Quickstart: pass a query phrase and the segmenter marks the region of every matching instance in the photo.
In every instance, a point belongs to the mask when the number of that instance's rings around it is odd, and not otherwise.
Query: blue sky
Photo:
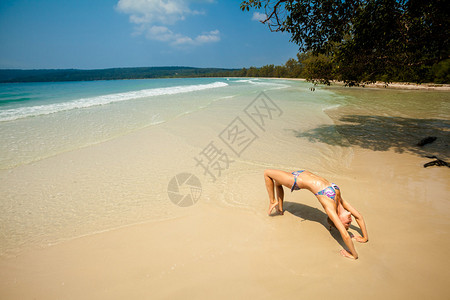
[[[239,0],[0,0],[0,68],[40,69],[45,68],[72,68],[87,69],[121,67],[166,66],[221,67],[227,68],[258,67],[268,64],[279,65],[296,56],[299,47],[289,41],[289,35],[285,33],[273,33],[257,20],[257,11],[241,12]]]

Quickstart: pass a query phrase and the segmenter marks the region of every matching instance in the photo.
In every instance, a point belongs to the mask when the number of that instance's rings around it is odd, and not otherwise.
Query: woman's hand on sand
[[[355,259],[353,255],[346,250],[344,249],[343,248],[340,252],[341,255],[348,258],[353,259]]]
[[[361,243],[366,243],[368,240],[369,239],[359,236],[353,236],[352,238]]]
[[[368,239],[360,236],[355,236],[353,233],[349,232],[350,237],[355,240],[361,243],[365,243],[369,240]]]

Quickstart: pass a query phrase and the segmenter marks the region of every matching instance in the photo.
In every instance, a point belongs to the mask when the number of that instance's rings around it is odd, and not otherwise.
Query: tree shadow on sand
[[[448,159],[450,156],[448,145],[450,138],[450,121],[441,119],[418,119],[398,117],[356,115],[347,115],[340,118],[335,125],[324,125],[305,131],[298,131],[294,130],[295,136],[299,138],[306,138],[312,142],[319,142],[346,147],[357,146],[375,151],[384,151],[393,150],[398,153],[409,152],[422,156],[429,155],[435,155],[443,159]],[[421,147],[417,145],[421,140],[428,136],[432,136],[437,137],[436,141]]]
[[[326,231],[331,233],[330,234],[343,248],[348,249],[344,242],[338,230],[334,229],[334,228],[329,232],[329,225],[327,221],[327,214],[320,210],[316,208],[306,205],[299,203],[284,201],[283,206],[284,210],[304,220],[301,221],[306,220],[319,223],[325,227]],[[350,229],[357,231],[361,236],[362,234],[361,229],[353,225],[350,225]]]

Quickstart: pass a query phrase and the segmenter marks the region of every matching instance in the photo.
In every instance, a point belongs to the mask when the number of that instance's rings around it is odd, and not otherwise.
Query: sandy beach
[[[422,167],[429,159],[410,151],[402,152],[389,147],[382,150],[352,144],[348,147],[329,146],[331,150],[343,163],[302,161],[300,142],[313,152],[323,142],[290,138],[296,114],[283,107],[283,122],[274,122],[254,147],[249,147],[243,156],[234,160],[233,167],[214,182],[202,178],[202,195],[198,202],[188,207],[175,206],[168,198],[167,184],[177,170],[193,170],[193,158],[229,121],[228,117],[219,120],[224,107],[217,103],[205,111],[181,117],[171,122],[133,132],[111,140],[54,156],[36,162],[0,172],[2,183],[1,195],[12,195],[24,205],[42,192],[55,201],[103,199],[107,209],[127,210],[129,206],[151,197],[161,200],[153,213],[159,217],[130,225],[130,220],[139,219],[139,210],[131,210],[113,229],[107,228],[96,233],[84,234],[83,223],[87,228],[92,219],[80,220],[79,233],[67,229],[67,239],[45,245],[24,246],[21,251],[0,257],[0,299],[244,299],[251,297],[258,299],[314,299],[355,297],[366,299],[444,299],[450,291],[447,281],[450,276],[450,238],[449,170],[445,167]],[[362,213],[367,223],[369,242],[365,244],[354,242],[360,258],[355,261],[341,257],[339,252],[343,244],[338,231],[327,231],[325,212],[313,194],[304,191],[285,194],[285,215],[267,216],[268,198],[264,187],[263,170],[271,166],[288,170],[317,167],[313,171],[339,184],[344,198]],[[125,199],[122,207],[108,207],[107,202],[120,203],[114,199]],[[355,221],[349,232],[360,234]],[[70,220],[72,208],[68,202],[66,219]],[[32,228],[37,224],[24,222],[24,226]],[[180,144],[185,155],[180,157]],[[152,210],[150,202],[144,209]],[[206,130],[204,124],[212,124]]]
[[[417,90],[424,90],[445,91],[450,91],[450,85],[448,84],[423,83],[422,84],[418,83],[406,82],[392,82],[388,83],[379,81],[372,83],[362,83],[358,85],[358,87],[365,88],[373,88],[378,89],[382,88],[391,89]],[[340,87],[345,86],[345,83],[341,81],[332,80],[330,86],[336,85]],[[302,81],[306,82],[306,79],[298,78],[286,78],[287,80]],[[272,78],[275,79],[277,78]]]
[[[432,90],[449,91],[450,89],[450,85],[446,84],[442,84],[424,83],[422,84],[410,83],[394,82],[390,83],[378,82],[377,82],[369,84],[365,84],[364,87],[375,88],[385,88],[400,89],[421,90]]]

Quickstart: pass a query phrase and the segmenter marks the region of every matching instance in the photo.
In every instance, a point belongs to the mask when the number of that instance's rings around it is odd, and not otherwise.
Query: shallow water
[[[329,113],[335,124],[334,129],[340,133],[340,137],[336,139],[330,139],[335,143],[341,145],[355,146],[376,151],[384,151],[393,150],[399,153],[407,152],[422,156],[436,156],[447,161],[450,157],[449,147],[450,137],[450,96],[449,92],[374,89],[356,88],[347,89],[343,88],[334,88],[330,90],[346,97],[346,104]],[[316,132],[301,133],[314,140],[320,135],[319,131],[327,131],[326,127],[316,128]],[[433,142],[422,146],[418,146],[419,141],[431,136],[437,139]]]

